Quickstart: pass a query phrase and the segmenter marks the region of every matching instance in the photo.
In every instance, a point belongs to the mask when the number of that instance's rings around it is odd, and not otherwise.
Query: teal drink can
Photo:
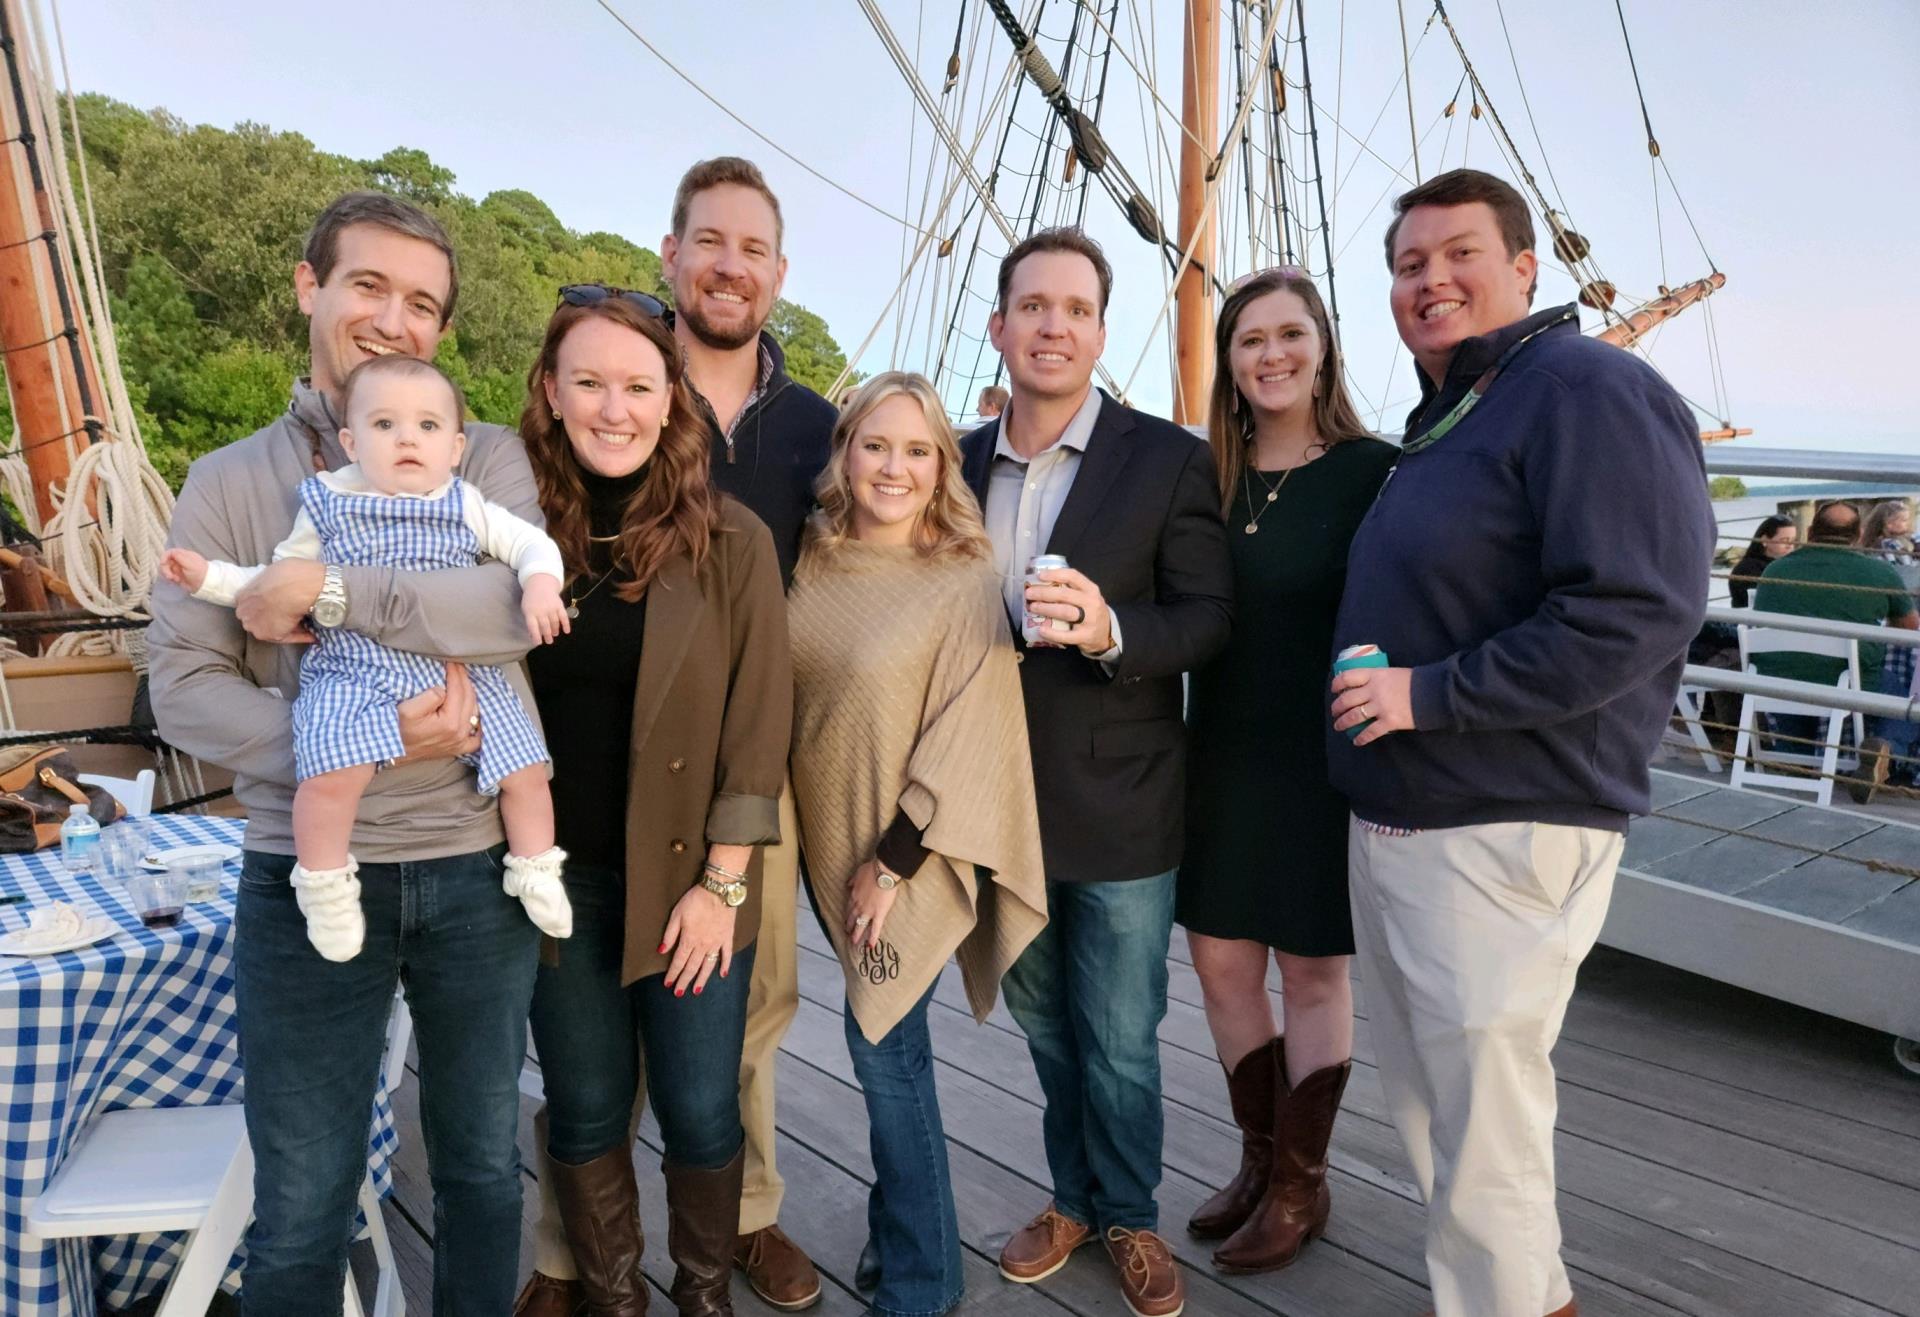
[[[1337,656],[1333,668],[1333,675],[1355,668],[1384,668],[1390,665],[1387,654],[1376,645],[1363,644],[1346,647]],[[1345,729],[1345,735],[1350,739],[1357,737],[1361,731],[1371,723],[1371,718]]]

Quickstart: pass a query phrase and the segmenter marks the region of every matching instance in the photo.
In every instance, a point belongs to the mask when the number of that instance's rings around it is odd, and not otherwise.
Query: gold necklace
[[[1280,491],[1294,472],[1314,460],[1313,452],[1317,449],[1324,453],[1326,446],[1322,443],[1309,444],[1302,461],[1283,470],[1279,480],[1273,484],[1268,484],[1265,474],[1254,465],[1253,455],[1250,451],[1244,464],[1248,475],[1244,488],[1248,507],[1249,521],[1243,531],[1250,536],[1257,532],[1259,519],[1267,513],[1278,499]],[[1258,479],[1265,490],[1265,499],[1256,514],[1251,489],[1254,477]]]
[[[1245,534],[1252,535],[1257,532],[1259,519],[1266,514],[1277,500],[1281,491],[1296,467],[1285,468],[1276,484],[1268,485],[1264,475],[1249,460],[1247,467],[1248,478],[1243,486],[1248,506],[1249,520],[1244,530]],[[1264,502],[1256,513],[1251,491],[1254,478],[1258,478],[1266,491]]]
[[[566,612],[569,620],[577,620],[580,615],[579,603],[591,596],[608,579],[615,574],[617,569],[611,568],[606,572],[599,576],[583,594],[574,594],[574,588],[577,584],[577,580],[570,586]]]

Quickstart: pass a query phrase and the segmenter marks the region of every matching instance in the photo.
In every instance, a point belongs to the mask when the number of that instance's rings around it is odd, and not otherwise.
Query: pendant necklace
[[[1250,454],[1246,462],[1248,477],[1244,487],[1248,508],[1249,520],[1243,532],[1249,536],[1257,533],[1259,520],[1267,513],[1278,499],[1280,492],[1294,471],[1314,460],[1310,455],[1295,466],[1284,468],[1277,483],[1269,484],[1265,474],[1256,467]],[[1253,479],[1258,479],[1265,491],[1264,500],[1256,513],[1252,492]],[[1325,444],[1316,443],[1309,446],[1307,452],[1311,455],[1315,448],[1324,451]]]

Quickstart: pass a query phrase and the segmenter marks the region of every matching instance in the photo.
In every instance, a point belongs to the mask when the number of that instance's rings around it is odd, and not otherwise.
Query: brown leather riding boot
[[[1350,1061],[1314,1072],[1296,1086],[1287,1087],[1283,1073],[1274,1113],[1272,1170],[1267,1190],[1247,1222],[1212,1255],[1215,1263],[1223,1272],[1242,1273],[1273,1271],[1293,1264],[1306,1244],[1324,1233],[1330,1214],[1330,1194],[1326,1183],[1328,1149],[1335,1117],[1352,1067]]]
[[[1250,1217],[1267,1187],[1270,1176],[1273,1149],[1272,1128],[1277,1084],[1284,1064],[1281,1038],[1277,1037],[1247,1053],[1227,1075],[1232,1116],[1243,1135],[1240,1167],[1230,1181],[1201,1205],[1187,1224],[1188,1233],[1198,1239],[1223,1239],[1232,1234]]]
[[[737,1233],[744,1167],[744,1148],[724,1167],[707,1170],[679,1167],[664,1162],[669,1214],[668,1251],[677,1268],[669,1293],[681,1317],[734,1317],[729,1290]]]
[[[639,1214],[637,1190],[629,1148],[622,1146],[577,1166],[554,1161],[555,1189],[565,1231],[579,1271],[579,1283],[590,1317],[643,1317],[648,1308],[648,1290],[641,1268],[644,1243]]]

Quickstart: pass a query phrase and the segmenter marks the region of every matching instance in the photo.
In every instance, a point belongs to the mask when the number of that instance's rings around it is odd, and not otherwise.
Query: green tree
[[[84,156],[99,221],[102,253],[128,387],[156,463],[177,486],[193,456],[251,432],[284,409],[290,380],[307,362],[306,324],[291,293],[291,277],[313,217],[340,193],[357,188],[382,188],[429,208],[446,226],[457,250],[461,279],[453,332],[443,342],[436,358],[465,389],[475,417],[513,424],[525,400],[525,379],[562,284],[598,281],[667,296],[657,253],[615,233],[574,234],[544,201],[524,190],[500,190],[476,201],[455,191],[455,174],[416,147],[398,146],[367,162],[325,152],[299,134],[245,122],[230,130],[189,124],[163,110],[144,111],[98,94],[76,98]],[[844,354],[821,318],[792,303],[780,302],[770,324],[796,379],[824,391],[845,363]]]
[[[1744,498],[1749,493],[1742,479],[1732,476],[1718,476],[1711,478],[1709,488],[1710,498],[1714,500],[1726,500]]]

